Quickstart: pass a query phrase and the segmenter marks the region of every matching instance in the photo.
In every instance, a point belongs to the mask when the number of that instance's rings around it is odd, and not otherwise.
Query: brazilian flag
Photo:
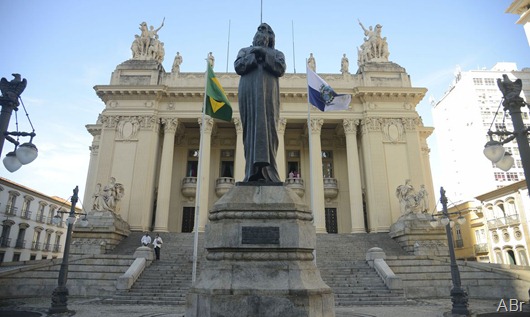
[[[216,77],[211,66],[209,62],[208,64],[206,90],[205,114],[209,115],[210,117],[215,118],[226,121],[231,121],[232,115],[232,110],[231,105],[220,83]]]

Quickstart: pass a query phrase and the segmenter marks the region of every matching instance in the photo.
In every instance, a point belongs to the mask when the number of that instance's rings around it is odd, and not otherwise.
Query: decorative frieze
[[[321,118],[313,118],[315,119],[311,119],[310,122],[311,133],[316,133],[320,134],[321,132],[322,124],[323,126],[324,120]]]
[[[277,129],[277,132],[280,134],[284,134],[285,132],[287,121],[287,119],[285,118],[279,118]]]
[[[396,143],[400,143],[405,142],[404,133],[404,127],[401,119],[384,119],[382,126],[383,138],[383,142]]]
[[[356,119],[344,119],[343,122],[344,132],[347,134],[355,134],[357,133],[357,129],[360,122],[360,120]]]
[[[164,132],[171,133],[176,133],[177,130],[179,125],[179,122],[177,118],[160,118],[160,122],[163,126],[164,130]]]
[[[135,140],[140,129],[142,129],[158,131],[159,127],[159,119],[155,116],[115,116],[101,115],[100,120],[103,128],[111,129],[115,129],[117,133],[116,138],[118,140]]]
[[[206,133],[207,133],[211,134],[214,126],[214,120],[211,118],[204,118],[204,127],[202,127],[203,131]],[[202,122],[203,122],[202,118],[198,118],[198,122],[199,126],[202,126]]]

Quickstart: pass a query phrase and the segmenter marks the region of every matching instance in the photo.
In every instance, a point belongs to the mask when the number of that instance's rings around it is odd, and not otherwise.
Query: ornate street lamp
[[[7,154],[3,161],[4,165],[8,171],[13,172],[17,170],[23,165],[28,164],[38,157],[38,151],[36,147],[32,142],[33,138],[36,136],[35,132],[23,103],[22,103],[25,113],[32,128],[32,132],[18,132],[18,119],[16,115],[19,105],[22,101],[20,96],[26,87],[27,83],[26,79],[21,79],[20,74],[12,74],[15,78],[9,82],[5,77],[0,80],[0,90],[2,94],[0,97],[0,104],[2,108],[0,116],[0,155],[1,155],[5,139],[9,141],[15,145],[15,150]],[[11,132],[7,131],[13,110],[15,113],[17,131]],[[22,144],[19,143],[19,137],[30,137],[30,141]]]
[[[66,221],[67,225],[67,232],[62,262],[60,268],[58,280],[58,285],[54,290],[52,294],[52,301],[50,309],[48,311],[49,314],[65,313],[70,312],[67,307],[68,294],[69,294],[66,284],[68,276],[68,262],[71,240],[73,226],[76,221],[76,215],[85,215],[80,221],[80,225],[85,227],[88,225],[88,221],[86,217],[86,213],[75,213],[75,207],[78,200],[78,194],[79,190],[77,185],[73,191],[73,195],[71,199],[71,205],[70,212],[62,211],[57,211],[57,215],[53,217],[52,221],[54,224],[58,224],[62,221],[62,217],[58,215],[67,213],[68,217]]]
[[[453,212],[449,213],[447,209],[447,199],[445,195],[445,190],[441,186],[440,193],[441,195],[440,200],[443,208],[441,213],[434,214],[430,222],[431,226],[436,227],[440,223],[445,226],[448,243],[450,259],[451,273],[453,287],[450,292],[452,303],[452,308],[451,313],[455,315],[462,315],[469,316],[470,312],[468,308],[468,295],[461,285],[461,280],[455,254],[451,227],[454,225],[454,221],[449,218],[458,214],[457,223],[461,224],[465,223],[465,219],[461,214],[461,212]],[[437,218],[437,216],[439,219],[439,223]]]
[[[525,127],[522,117],[522,113],[521,108],[525,106],[529,106],[520,95],[522,88],[522,80],[518,79],[512,82],[505,73],[502,80],[497,78],[497,83],[499,88],[503,94],[503,100],[502,104],[505,112],[507,111],[512,120],[514,131],[508,131],[504,129],[500,131],[491,131],[491,126],[488,135],[490,140],[485,144],[484,155],[498,167],[504,171],[508,171],[513,166],[514,160],[510,153],[505,150],[503,145],[515,139],[517,142],[526,181],[527,188],[530,190],[530,147],[528,138],[530,127]],[[493,140],[493,135],[498,137],[499,141]]]

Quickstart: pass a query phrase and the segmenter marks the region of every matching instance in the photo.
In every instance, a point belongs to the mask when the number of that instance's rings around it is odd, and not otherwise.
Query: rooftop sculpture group
[[[359,24],[363,30],[365,35],[364,42],[358,50],[358,65],[360,66],[368,62],[387,62],[389,54],[387,40],[386,42],[386,37],[381,37],[381,31],[382,27],[379,23],[375,27],[375,31],[370,25],[367,30],[359,20]]]
[[[149,29],[146,22],[142,22],[139,28],[142,34],[138,35],[135,35],[135,39],[132,44],[131,47],[133,59],[140,60],[154,60],[162,64],[165,54],[164,43],[159,40],[158,36],[158,32],[164,25],[165,18],[160,27],[156,29],[151,25]]]

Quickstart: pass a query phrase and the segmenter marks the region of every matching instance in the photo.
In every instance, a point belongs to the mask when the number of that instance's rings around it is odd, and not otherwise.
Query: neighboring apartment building
[[[465,202],[449,208],[449,212],[459,212],[466,217],[466,222],[460,225],[455,223],[452,229],[455,249],[455,254],[458,259],[476,260],[476,261],[502,264],[529,265],[530,229],[529,225],[530,217],[530,199],[525,179],[483,194],[476,197],[477,200]]]
[[[526,186],[526,182],[523,180],[476,197],[482,204],[482,209],[488,230],[489,247],[490,251],[489,255],[491,263],[497,263],[523,265],[529,266],[529,259],[530,233],[529,229],[530,213],[530,199],[528,190]]]
[[[502,171],[489,161],[483,154],[484,146],[489,139],[487,135],[488,129],[494,130],[505,129],[513,132],[513,125],[510,117],[505,115],[501,104],[502,94],[497,85],[497,79],[506,73],[512,81],[518,78],[522,79],[523,85],[522,97],[526,100],[530,100],[530,68],[525,68],[519,72],[515,63],[497,63],[491,70],[485,70],[457,71],[453,83],[442,99],[433,105],[433,117],[439,151],[445,155],[442,161],[442,182],[448,190],[447,196],[451,197],[453,201],[467,200],[480,194],[524,179],[524,174],[517,144],[515,140],[503,146],[513,155],[515,161],[514,166],[507,172]],[[524,123],[530,126],[530,118],[528,106],[521,109]]]
[[[463,259],[489,263],[490,262],[489,253],[489,244],[486,225],[482,209],[478,201],[469,201],[450,207],[447,212],[456,213],[455,215],[461,215],[467,220],[462,225],[455,221],[452,228],[453,234],[453,241],[455,249],[455,255],[457,259]]]
[[[52,218],[58,214],[64,220],[68,216],[56,211],[68,212],[70,208],[70,202],[61,198],[48,196],[4,178],[0,177],[0,219],[1,223],[0,234],[0,262],[20,261],[59,258],[62,254],[66,237],[66,223],[62,221],[57,225],[52,224]],[[77,212],[82,211],[77,207]]]

